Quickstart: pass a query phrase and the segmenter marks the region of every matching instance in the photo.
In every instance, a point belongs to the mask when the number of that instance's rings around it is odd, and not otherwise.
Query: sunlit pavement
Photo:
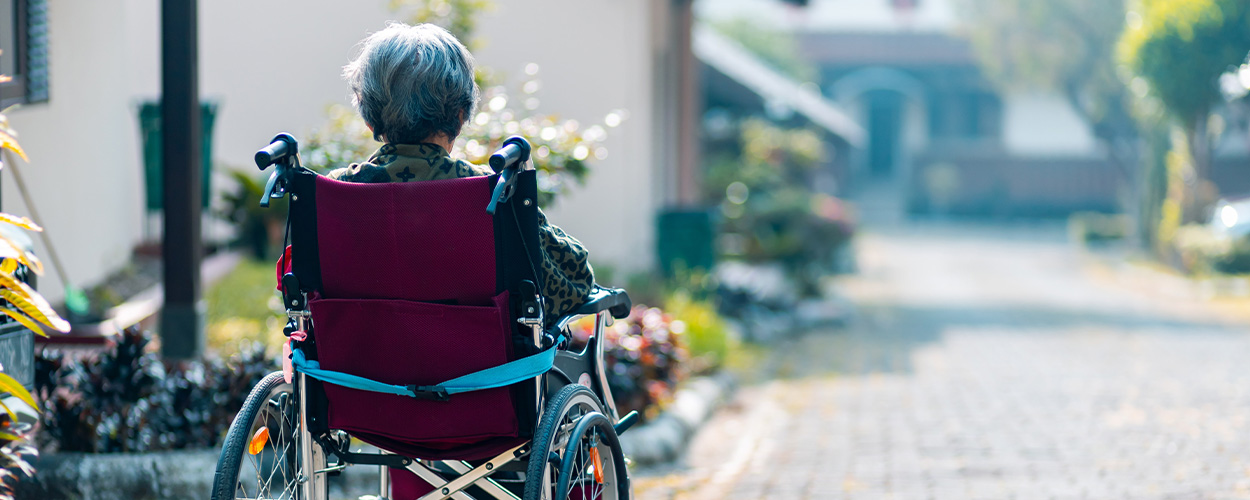
[[[635,473],[637,498],[865,498],[941,499],[1074,498],[1250,498],[1250,328],[1235,319],[1219,317],[1205,303],[1141,286],[1129,287],[1090,270],[1090,260],[1065,242],[1062,228],[1053,226],[980,227],[923,225],[867,233],[857,242],[862,274],[842,281],[839,289],[859,307],[849,328],[815,332],[780,346],[765,379],[740,391],[737,401],[707,424],[680,465]]]

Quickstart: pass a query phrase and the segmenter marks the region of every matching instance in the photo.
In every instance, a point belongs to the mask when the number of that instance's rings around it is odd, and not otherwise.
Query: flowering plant
[[[605,331],[604,348],[608,383],[618,410],[622,414],[636,410],[645,417],[653,417],[663,403],[671,399],[676,385],[687,377],[684,365],[689,356],[682,342],[686,324],[657,308],[636,305],[627,318],[617,321]],[[594,332],[594,317],[586,317],[570,326],[571,349],[578,350],[584,347]]]

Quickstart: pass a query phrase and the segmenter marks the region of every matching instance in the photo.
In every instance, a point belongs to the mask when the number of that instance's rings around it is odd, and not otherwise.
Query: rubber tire
[[[581,407],[583,414],[594,412],[606,414],[604,406],[589,388],[579,385],[568,385],[559,390],[556,395],[547,402],[547,407],[542,419],[534,435],[526,476],[523,500],[542,500],[543,479],[549,466],[555,467],[555,464],[550,464],[547,459],[564,417],[576,407]],[[630,499],[628,473],[624,461],[624,457],[618,442],[610,442],[614,462],[621,473],[618,482],[618,500],[626,500]],[[611,434],[615,440],[615,432]]]
[[[247,450],[251,437],[251,427],[263,406],[269,401],[271,393],[285,389],[294,398],[293,387],[285,382],[281,371],[271,373],[262,379],[253,389],[228,430],[214,476],[212,493],[210,499],[215,500],[235,500],[236,487],[243,457]],[[298,450],[298,442],[293,444]]]
[[[619,486],[615,500],[628,500],[628,474],[619,443],[619,439],[611,422],[605,415],[595,412],[581,417],[570,436],[569,441],[575,440],[580,444],[585,435],[593,430],[597,431],[602,441],[597,448],[601,449],[606,448],[609,455],[608,459],[603,459],[601,451],[601,460],[605,462],[611,461],[612,481]],[[580,498],[569,497],[573,486],[569,481],[573,468],[582,469],[587,463],[575,464],[578,454],[569,455],[567,447],[559,470],[560,478],[556,489],[557,497],[569,500],[586,500],[584,490]],[[601,499],[603,491],[599,495],[593,498]],[[585,456],[589,460],[589,453]]]

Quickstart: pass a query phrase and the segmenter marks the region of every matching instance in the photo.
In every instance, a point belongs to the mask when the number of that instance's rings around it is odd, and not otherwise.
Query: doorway
[[[868,172],[873,179],[888,179],[893,178],[898,168],[900,154],[903,102],[903,95],[893,90],[874,90],[865,94],[868,135]]]

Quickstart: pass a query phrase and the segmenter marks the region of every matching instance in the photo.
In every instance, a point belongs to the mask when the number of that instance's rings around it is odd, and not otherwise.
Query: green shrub
[[[711,302],[704,300],[695,300],[688,293],[678,292],[671,295],[666,304],[666,312],[675,318],[671,326],[672,330],[681,335],[690,354],[690,370],[695,373],[705,372],[722,367],[737,346],[737,341],[728,325],[720,316]]]
[[[1091,212],[1082,212],[1074,214],[1069,217],[1068,226],[1070,237],[1076,242],[1083,244],[1097,244],[1123,240],[1128,237],[1131,227],[1131,223],[1127,216],[1115,214],[1107,214]]]
[[[42,448],[64,452],[113,453],[216,447],[253,386],[276,367],[273,358],[257,347],[226,360],[214,358],[186,363],[165,363],[150,349],[151,335],[134,328],[125,331],[102,352],[88,357],[71,358],[52,350],[40,350],[36,356],[36,393],[43,401],[43,432],[37,436]]]

